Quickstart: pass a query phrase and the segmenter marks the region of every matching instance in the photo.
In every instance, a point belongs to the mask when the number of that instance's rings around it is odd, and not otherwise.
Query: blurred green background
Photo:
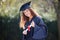
[[[32,1],[31,6],[35,12],[36,10],[37,14],[38,12],[39,14],[42,18],[46,24],[48,28],[48,36],[47,40],[57,40],[58,39],[58,35],[57,24],[57,15],[55,11],[54,4],[52,3],[57,3],[57,0],[0,0],[0,22],[2,22],[2,25],[0,27],[1,34],[0,35],[0,40],[21,40],[22,36],[21,37],[21,32],[22,32],[20,28],[19,29],[19,25],[20,17],[19,10],[22,4],[26,3],[27,2]]]

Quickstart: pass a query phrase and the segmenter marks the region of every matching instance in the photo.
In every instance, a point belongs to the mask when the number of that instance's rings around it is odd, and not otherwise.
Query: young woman
[[[45,39],[47,36],[47,28],[42,19],[43,18],[41,18],[31,9],[30,4],[32,2],[28,2],[28,3],[23,4],[20,9],[20,11],[22,11],[21,19],[20,20],[20,24],[19,24],[21,29],[22,27],[23,29],[23,33],[22,31],[23,36],[23,40],[45,40]]]

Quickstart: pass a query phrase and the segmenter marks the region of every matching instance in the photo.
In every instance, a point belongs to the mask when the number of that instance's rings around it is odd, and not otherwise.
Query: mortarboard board
[[[31,1],[28,2],[24,4],[20,7],[20,11],[24,11],[26,9],[30,8],[30,5]]]

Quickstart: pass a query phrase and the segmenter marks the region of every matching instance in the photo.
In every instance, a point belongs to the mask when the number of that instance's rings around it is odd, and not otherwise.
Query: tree
[[[55,2],[54,4],[55,10],[57,14],[57,18],[58,30],[58,34],[59,40],[60,40],[60,0],[58,0],[57,4],[57,6]]]
[[[60,0],[58,0],[58,4],[57,9],[58,10],[57,13],[57,17],[58,27],[59,39],[60,40]]]

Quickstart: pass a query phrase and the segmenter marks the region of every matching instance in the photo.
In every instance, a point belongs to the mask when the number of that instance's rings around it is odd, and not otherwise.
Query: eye
[[[25,11],[28,12],[28,10]]]
[[[29,11],[27,8],[24,12],[25,13]]]
[[[26,13],[26,11],[22,12],[25,13]]]
[[[25,11],[24,13],[26,13]]]

